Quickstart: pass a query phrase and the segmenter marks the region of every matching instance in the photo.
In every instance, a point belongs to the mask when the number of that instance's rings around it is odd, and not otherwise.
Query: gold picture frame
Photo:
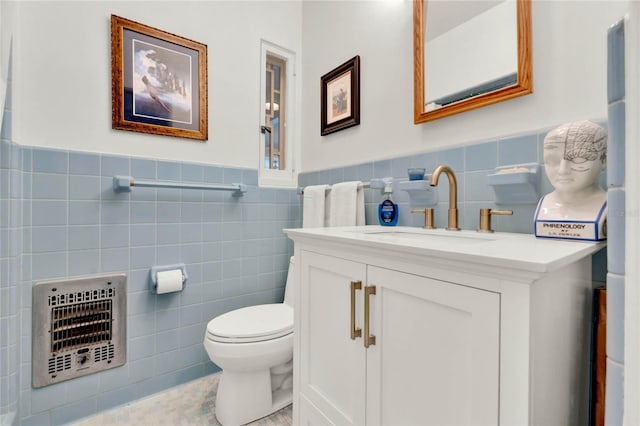
[[[208,116],[207,45],[182,37],[115,15],[111,15],[112,98],[112,128],[138,132],[193,139],[204,141],[208,140]]]
[[[516,0],[517,54],[517,70],[515,83],[467,97],[439,108],[431,110],[426,110],[425,81],[425,41],[426,24],[425,13],[427,0],[413,0],[413,37],[414,59],[414,125],[446,117],[533,93],[532,36],[532,23],[531,0]]]

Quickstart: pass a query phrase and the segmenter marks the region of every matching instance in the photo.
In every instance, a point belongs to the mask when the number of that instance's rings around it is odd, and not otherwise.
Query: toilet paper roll
[[[183,287],[183,277],[182,272],[179,268],[175,270],[172,270],[157,272],[157,287],[156,289],[158,294],[162,294],[171,292],[182,291]]]

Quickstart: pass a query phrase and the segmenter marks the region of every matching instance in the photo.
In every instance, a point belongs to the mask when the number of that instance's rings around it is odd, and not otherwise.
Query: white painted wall
[[[534,94],[422,125],[413,125],[412,1],[306,1],[302,2],[246,1],[156,2],[59,1],[21,2],[18,18],[14,76],[14,141],[24,145],[58,148],[256,168],[258,159],[259,73],[259,39],[264,38],[298,53],[298,84],[302,83],[302,160],[300,171],[311,171],[439,149],[547,127],[566,121],[585,118],[600,119],[606,117],[606,28],[626,11],[628,1],[533,1]],[[209,58],[209,142],[202,142],[111,130],[111,94],[109,16],[113,13],[208,44]],[[328,136],[320,137],[320,76],[357,54],[361,55],[361,125]]]
[[[606,29],[626,13],[628,1],[581,1],[533,1],[533,64],[534,94],[420,125],[413,125],[413,68],[412,1],[382,1],[304,2],[303,17],[304,57],[303,66],[303,134],[302,171],[313,171],[441,149],[549,127],[564,122],[579,119],[606,119]],[[320,76],[357,54],[361,55],[361,125],[320,137]]]
[[[9,62],[11,50],[11,42],[17,17],[17,12],[16,3],[4,0],[0,0],[0,124],[1,126],[4,114],[2,112],[5,106],[5,101],[7,85],[7,81],[9,73]]]
[[[29,1],[20,3],[18,53],[15,57],[15,88],[14,105],[19,115],[14,126],[15,142],[25,145],[127,155],[253,168],[258,168],[260,55],[260,38],[266,39],[300,54],[302,6],[299,2],[253,1],[125,1]],[[209,107],[209,140],[205,143],[176,138],[111,130],[110,14],[122,16],[208,45]]]
[[[4,109],[6,92],[8,67],[8,60],[5,60],[5,52],[9,49],[5,49],[5,45],[10,46],[11,32],[8,27],[7,22],[8,22],[7,15],[7,5],[4,0],[0,0],[0,126],[1,126],[4,114],[2,112]]]

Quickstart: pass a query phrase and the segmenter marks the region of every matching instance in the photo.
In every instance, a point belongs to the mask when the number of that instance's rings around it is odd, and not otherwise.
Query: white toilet
[[[290,404],[292,399],[293,317],[293,296],[294,258],[291,256],[285,288],[284,303],[251,306],[228,312],[213,319],[208,324],[204,341],[204,345],[210,359],[222,369],[216,398],[215,413],[218,420],[222,425],[238,425],[247,423],[270,414]]]

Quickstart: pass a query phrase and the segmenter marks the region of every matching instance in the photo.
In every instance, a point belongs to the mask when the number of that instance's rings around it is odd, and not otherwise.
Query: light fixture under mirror
[[[532,93],[531,26],[531,0],[479,0],[459,1],[437,0],[414,0],[414,122],[418,124]]]

